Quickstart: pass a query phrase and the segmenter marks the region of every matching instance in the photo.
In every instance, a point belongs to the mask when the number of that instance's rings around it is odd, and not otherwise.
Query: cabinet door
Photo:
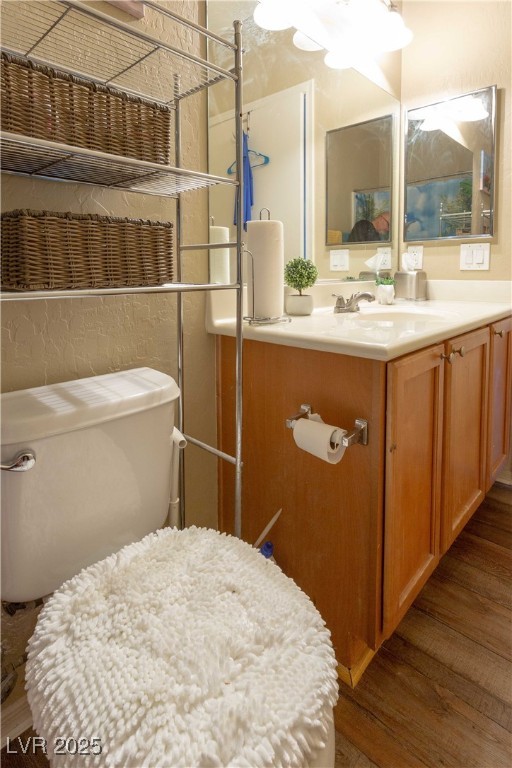
[[[383,629],[385,636],[390,635],[438,563],[439,557],[439,520],[443,386],[443,344],[410,355],[388,364],[387,394],[385,524],[384,540]]]
[[[489,410],[488,419],[487,458],[487,474],[486,491],[491,487],[507,457],[510,449],[510,415],[512,387],[512,316],[491,325],[490,330]]]
[[[445,369],[445,413],[443,441],[443,467],[441,521],[441,549],[444,554],[484,498],[486,487],[487,398],[488,384],[489,328],[483,328],[455,338],[445,343],[446,364]]]

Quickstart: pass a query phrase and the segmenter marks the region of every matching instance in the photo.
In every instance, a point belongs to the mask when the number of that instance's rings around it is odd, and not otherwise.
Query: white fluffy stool
[[[332,733],[332,709],[337,699],[336,662],[328,630],[312,602],[279,568],[242,540],[210,530],[191,527],[184,530],[164,529],[83,570],[54,593],[43,608],[30,643],[26,671],[28,697],[37,733],[46,739],[52,766],[93,766],[143,768],[190,768],[198,766],[244,766],[248,768],[287,766],[332,765],[333,753],[326,755],[328,738]]]

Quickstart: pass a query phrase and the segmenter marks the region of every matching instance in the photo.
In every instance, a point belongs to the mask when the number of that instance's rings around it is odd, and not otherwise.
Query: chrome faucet
[[[346,299],[342,296],[337,294],[332,294],[337,300],[334,309],[334,313],[338,313],[357,312],[359,309],[359,302],[366,299],[369,303],[375,300],[375,296],[369,292],[359,292],[350,296],[350,298]]]

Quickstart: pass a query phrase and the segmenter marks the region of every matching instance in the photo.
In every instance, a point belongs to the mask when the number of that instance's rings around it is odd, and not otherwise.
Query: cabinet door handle
[[[496,335],[500,337],[501,338],[503,338],[504,335],[504,331],[502,330],[496,331],[498,330],[494,330],[494,335]]]
[[[458,354],[462,357],[464,357],[466,353],[465,347],[463,346],[462,346],[458,349],[456,349],[452,351],[453,356],[454,355]]]
[[[440,356],[441,359],[446,361],[451,364],[455,355],[456,354],[452,351],[447,355],[443,353]]]

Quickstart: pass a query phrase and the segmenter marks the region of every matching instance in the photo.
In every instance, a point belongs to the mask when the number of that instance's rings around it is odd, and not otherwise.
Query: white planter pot
[[[380,304],[388,305],[393,304],[395,295],[394,285],[390,284],[389,285],[381,284],[377,286],[377,299]]]
[[[312,295],[289,294],[285,298],[285,308],[288,315],[310,315],[313,311],[314,304]]]

